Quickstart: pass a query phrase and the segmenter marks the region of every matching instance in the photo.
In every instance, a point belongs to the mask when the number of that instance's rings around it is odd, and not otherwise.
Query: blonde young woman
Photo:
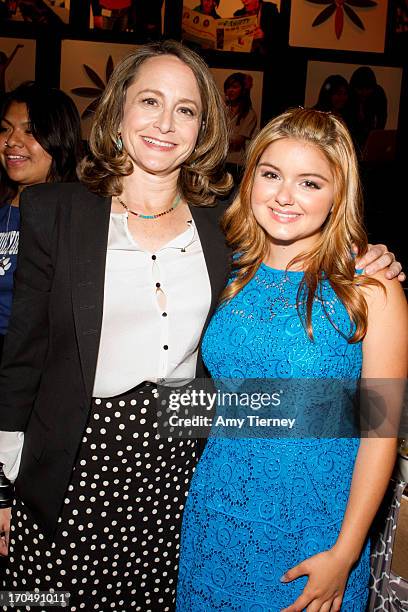
[[[371,279],[356,272],[351,248],[354,242],[362,253],[368,246],[361,222],[361,197],[355,152],[347,128],[333,115],[313,110],[292,109],[268,124],[251,143],[240,193],[223,219],[227,240],[235,253],[232,278],[204,336],[202,352],[205,364],[215,379],[270,379],[274,392],[280,388],[279,380],[299,380],[306,394],[311,379],[318,379],[317,388],[333,389],[336,380],[349,382],[360,378],[404,378],[407,370],[408,324],[406,301],[398,282],[386,282],[382,273]],[[384,493],[395,460],[396,438],[374,439],[336,436],[335,430],[304,429],[305,419],[315,416],[323,420],[334,400],[327,395],[321,413],[309,414],[307,401],[297,416],[299,433],[285,436],[283,427],[274,439],[258,429],[251,438],[215,428],[194,474],[184,514],[177,609],[181,612],[211,610],[309,612],[364,612],[369,580],[368,530]],[[219,407],[219,414],[237,416],[228,406]],[[281,403],[282,418],[287,416],[290,404]],[[277,416],[272,407],[268,416]]]

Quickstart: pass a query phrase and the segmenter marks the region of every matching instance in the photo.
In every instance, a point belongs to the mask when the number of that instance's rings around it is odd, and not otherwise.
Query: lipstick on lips
[[[296,213],[279,211],[277,209],[271,208],[270,209],[272,218],[278,222],[281,223],[286,224],[295,222],[301,215]]]

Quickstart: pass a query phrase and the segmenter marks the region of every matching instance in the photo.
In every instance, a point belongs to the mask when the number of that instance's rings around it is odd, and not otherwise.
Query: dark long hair
[[[333,112],[332,97],[339,89],[344,88],[348,94],[349,89],[349,85],[346,79],[342,75],[336,74],[332,74],[327,77],[321,87],[319,94],[318,100],[316,104],[313,108],[324,112]]]
[[[22,84],[4,96],[0,112],[0,119],[2,119],[13,102],[22,103],[26,105],[33,137],[52,158],[50,169],[47,178],[47,182],[65,182],[77,180],[76,168],[82,152],[80,117],[75,104],[69,96],[59,89],[43,87],[31,81]],[[18,185],[10,180],[3,171],[0,189],[0,203],[8,200],[17,193]]]
[[[250,95],[250,91],[252,84],[252,80],[250,76],[241,72],[237,72],[228,76],[224,83],[224,90],[225,94],[231,84],[236,82],[240,85],[241,89],[241,94],[238,99],[239,107],[239,111],[237,115],[237,120],[236,124],[239,125],[242,119],[246,117],[249,111],[252,107],[252,103]],[[226,103],[229,107],[229,102],[227,98]]]

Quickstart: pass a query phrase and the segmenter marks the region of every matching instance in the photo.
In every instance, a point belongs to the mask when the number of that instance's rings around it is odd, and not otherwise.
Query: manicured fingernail
[[[285,574],[281,576],[280,581],[280,582],[284,582],[283,583],[287,581],[286,574]]]

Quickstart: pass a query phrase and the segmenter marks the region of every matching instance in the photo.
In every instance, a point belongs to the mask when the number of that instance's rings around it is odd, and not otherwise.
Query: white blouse
[[[144,381],[158,382],[171,385],[172,378],[187,382],[194,378],[196,366],[199,339],[210,307],[211,295],[210,283],[201,245],[194,222],[189,220],[187,230],[153,253],[144,251],[131,236],[127,222],[127,213],[112,213],[109,231],[105,278],[105,292],[100,345],[93,393],[94,397],[111,397],[124,392]]]
[[[127,391],[145,380],[171,386],[173,378],[176,384],[190,380],[195,376],[199,340],[210,307],[211,297],[211,287],[202,249],[197,230],[193,220],[189,221],[185,231],[153,253],[144,251],[133,238],[128,229],[128,213],[111,213],[109,230],[105,277],[104,305],[100,342],[93,393],[94,397],[110,397]],[[24,437],[23,432],[0,432],[0,463],[4,463],[4,473],[13,482],[18,474]]]

